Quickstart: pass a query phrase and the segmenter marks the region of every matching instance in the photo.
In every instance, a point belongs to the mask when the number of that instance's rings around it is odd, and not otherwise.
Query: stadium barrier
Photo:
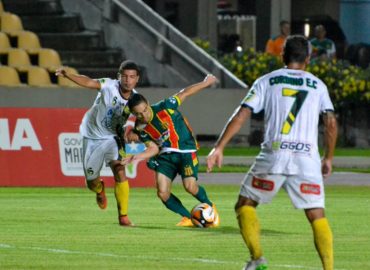
[[[81,120],[86,110],[81,108],[0,108],[0,186],[49,186],[80,187],[85,186],[82,164],[82,138],[78,131]],[[130,165],[126,170],[131,187],[151,187],[155,185],[153,170],[149,170],[143,160],[136,164]],[[113,186],[114,181],[110,167],[104,167],[100,175],[105,179],[108,186]],[[127,150],[143,150],[140,145],[129,145]]]

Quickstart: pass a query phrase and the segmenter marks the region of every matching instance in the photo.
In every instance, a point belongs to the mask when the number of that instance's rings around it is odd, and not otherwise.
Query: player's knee
[[[86,184],[87,188],[93,191],[95,190],[100,183],[100,179],[96,179],[92,180],[86,180]]]
[[[241,207],[244,206],[248,206],[257,207],[258,205],[259,204],[255,201],[249,198],[243,197],[244,196],[239,196],[238,200],[235,205],[235,208],[234,206],[235,211]]]
[[[126,180],[127,180],[126,177],[125,170],[124,166],[119,164],[114,164],[116,165],[112,165],[111,168],[114,175],[114,178],[116,182],[122,182]]]
[[[170,193],[166,191],[164,191],[158,190],[157,193],[158,198],[163,201],[165,201],[163,202],[167,201],[170,196]]]
[[[189,193],[195,195],[198,191],[198,186],[196,182],[197,181],[187,180],[183,182],[184,189]]]

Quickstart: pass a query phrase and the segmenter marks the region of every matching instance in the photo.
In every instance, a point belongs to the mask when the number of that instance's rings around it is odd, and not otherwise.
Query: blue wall
[[[343,30],[347,38],[348,43],[350,44],[362,42],[370,44],[370,0],[340,0],[340,23]]]

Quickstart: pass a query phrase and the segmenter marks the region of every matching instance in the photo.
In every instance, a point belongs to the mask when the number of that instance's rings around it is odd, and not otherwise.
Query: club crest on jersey
[[[274,182],[270,180],[263,179],[255,177],[253,177],[252,184],[253,187],[257,189],[268,191],[272,191],[274,188]]]
[[[305,194],[310,194],[319,195],[321,194],[321,190],[320,185],[315,184],[311,184],[303,183],[300,186],[300,191]]]
[[[170,132],[171,131],[168,130],[164,131],[161,135],[156,141],[158,145],[163,146],[164,146],[164,144],[168,139],[170,136]]]

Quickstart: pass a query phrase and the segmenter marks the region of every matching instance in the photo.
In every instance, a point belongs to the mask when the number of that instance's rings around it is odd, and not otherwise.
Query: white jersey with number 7
[[[272,72],[256,80],[248,93],[242,102],[241,106],[249,107],[254,113],[258,113],[264,110],[265,132],[260,154],[256,157],[256,163],[252,170],[256,173],[265,173],[293,175],[298,174],[304,177],[311,178],[321,177],[320,155],[318,149],[318,127],[320,114],[326,111],[333,111],[333,105],[330,99],[326,85],[321,80],[310,73],[305,71],[283,68]]]

